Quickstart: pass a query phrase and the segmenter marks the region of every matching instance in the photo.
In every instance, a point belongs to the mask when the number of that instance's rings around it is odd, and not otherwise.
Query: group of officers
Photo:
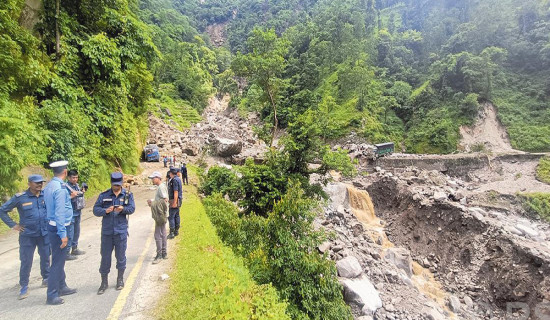
[[[36,174],[28,176],[28,189],[24,192],[15,195],[0,207],[0,219],[14,230],[19,232],[20,276],[20,286],[19,299],[25,299],[28,295],[29,280],[35,249],[38,249],[43,288],[47,286],[47,304],[56,305],[64,303],[62,296],[74,294],[78,290],[68,287],[64,269],[67,258],[85,253],[78,248],[80,229],[80,217],[83,204],[83,193],[87,188],[83,183],[81,189],[78,184],[78,172],[67,169],[68,161],[58,161],[50,164],[54,176],[42,191],[44,177]],[[128,218],[135,210],[134,195],[123,187],[123,174],[115,171],[111,176],[111,188],[100,194],[93,208],[94,215],[102,218],[101,247],[101,261],[99,270],[102,280],[98,294],[103,294],[108,286],[107,278],[110,271],[113,249],[117,261],[116,266],[118,273],[115,289],[120,290],[124,287],[123,275],[126,268],[126,254],[128,231]],[[20,215],[18,224],[7,214],[16,207]],[[178,215],[178,228],[179,226],[179,206]]]

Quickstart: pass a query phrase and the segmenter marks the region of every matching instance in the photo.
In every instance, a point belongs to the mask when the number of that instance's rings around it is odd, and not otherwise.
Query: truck
[[[158,146],[155,144],[149,144],[144,147],[143,154],[143,159],[148,162],[159,162],[160,160],[160,156]]]
[[[394,151],[394,143],[392,142],[386,142],[388,143],[375,144],[375,148],[374,152],[375,158],[378,158],[387,155],[391,155]]]

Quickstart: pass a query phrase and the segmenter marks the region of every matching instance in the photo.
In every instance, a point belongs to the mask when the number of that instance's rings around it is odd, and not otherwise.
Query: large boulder
[[[362,315],[371,316],[376,312],[376,310],[382,307],[382,301],[377,290],[366,276],[354,279],[343,279],[341,282],[344,288],[344,297],[346,302],[358,305],[362,310]]]
[[[240,141],[230,139],[222,138],[216,138],[214,141],[214,147],[216,155],[223,157],[229,157],[238,154],[242,151],[243,143]]]
[[[357,258],[353,256],[348,256],[336,262],[336,266],[339,276],[347,278],[355,278],[361,274],[363,270]]]
[[[186,145],[182,147],[182,153],[191,156],[195,156],[199,154],[199,147],[196,145],[190,144],[186,144]]]
[[[394,264],[398,268],[403,270],[410,278],[413,274],[412,269],[412,264],[410,255],[409,251],[403,248],[391,248],[386,251],[385,255],[385,259]]]

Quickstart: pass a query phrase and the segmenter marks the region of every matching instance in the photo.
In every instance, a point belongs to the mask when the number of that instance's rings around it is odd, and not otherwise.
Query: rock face
[[[348,303],[355,304],[361,307],[362,315],[373,316],[377,309],[382,308],[382,301],[377,290],[366,276],[355,279],[346,279],[342,281],[344,288],[344,295],[345,299]]]
[[[337,270],[340,277],[351,278],[355,278],[359,276],[362,272],[362,268],[358,260],[358,259],[353,256],[349,256],[337,262],[336,265]]]
[[[460,311],[461,307],[461,303],[459,299],[455,296],[451,296],[449,299],[449,307],[453,312],[457,313]]]

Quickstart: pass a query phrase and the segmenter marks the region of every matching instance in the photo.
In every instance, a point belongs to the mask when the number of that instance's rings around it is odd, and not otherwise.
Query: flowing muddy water
[[[396,245],[390,241],[387,236],[385,230],[384,223],[381,219],[377,217],[374,204],[369,194],[366,190],[360,190],[350,185],[347,188],[347,194],[350,207],[352,212],[358,220],[363,224],[365,232],[370,236],[373,241],[377,241],[385,249],[392,248]],[[456,318],[445,305],[446,298],[449,296],[431,272],[416,262],[412,260],[412,275],[411,280],[416,287],[421,293],[438,303],[441,307],[449,312],[452,318]]]

